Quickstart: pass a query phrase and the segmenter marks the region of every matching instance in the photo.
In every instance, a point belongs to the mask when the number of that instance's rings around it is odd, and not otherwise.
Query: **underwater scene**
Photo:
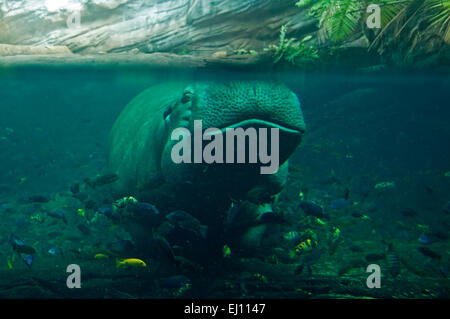
[[[446,299],[450,297],[450,1],[422,0],[391,1],[317,0],[250,1],[174,0],[2,0],[0,20],[0,299],[84,298],[131,299],[247,298],[252,299]]]

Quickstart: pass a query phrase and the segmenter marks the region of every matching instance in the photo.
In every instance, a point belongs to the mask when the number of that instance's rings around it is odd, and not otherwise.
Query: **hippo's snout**
[[[303,134],[305,130],[305,124],[299,100],[295,94],[284,85],[270,82],[253,82],[233,82],[226,84],[204,84],[197,88],[193,98],[192,111],[194,119],[202,119],[204,128],[214,127],[222,129],[228,127],[234,127],[239,126],[243,122],[245,126],[249,126],[253,123],[257,126],[277,127],[281,130],[293,134]]]

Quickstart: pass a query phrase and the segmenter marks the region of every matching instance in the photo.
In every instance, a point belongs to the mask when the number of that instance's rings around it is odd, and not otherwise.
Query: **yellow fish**
[[[77,212],[80,216],[85,217],[85,210],[81,208],[80,207],[77,211]]]
[[[117,260],[116,262],[116,266],[119,268],[125,267],[128,268],[141,268],[146,267],[146,263],[143,261],[139,259],[135,258],[127,258],[129,259]]]
[[[108,259],[109,257],[110,256],[100,253],[99,253],[95,255],[94,258],[95,259]]]
[[[231,253],[231,250],[229,246],[225,245],[223,247],[223,257],[225,258],[230,257]]]
[[[310,239],[306,239],[306,240],[300,243],[296,246],[295,250],[297,253],[301,253],[304,252],[309,251],[315,247],[316,245],[316,243]]]

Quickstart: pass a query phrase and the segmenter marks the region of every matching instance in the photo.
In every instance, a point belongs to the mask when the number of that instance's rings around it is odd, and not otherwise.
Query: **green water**
[[[273,72],[242,73],[224,70],[145,70],[121,68],[42,68],[7,68],[0,72],[0,209],[0,297],[66,298],[77,297],[95,298],[230,297],[308,298],[315,297],[363,296],[413,298],[448,297],[448,287],[450,208],[446,207],[450,199],[450,125],[450,78],[444,75],[421,73],[384,73],[380,74]],[[149,86],[171,80],[218,81],[252,79],[282,82],[298,95],[308,127],[303,142],[291,157],[288,183],[279,197],[277,209],[290,221],[288,225],[275,225],[258,249],[247,250],[231,245],[231,256],[223,257],[221,249],[227,238],[211,248],[200,240],[187,243],[181,231],[168,240],[177,254],[188,258],[199,267],[179,267],[170,263],[159,250],[132,248],[132,254],[110,252],[111,244],[132,238],[122,225],[102,216],[92,221],[102,202],[91,204],[72,196],[71,186],[105,172],[107,164],[107,146],[109,131],[120,112],[131,99]],[[316,255],[291,256],[294,246],[282,236],[291,231],[297,231],[303,239],[311,238],[317,242]],[[31,270],[13,250],[9,239],[12,233],[37,250]],[[322,225],[315,217],[306,215],[299,207],[300,192],[304,198],[319,203],[330,216]],[[83,270],[82,289],[68,289],[65,284],[66,266],[78,263]],[[384,283],[381,289],[368,289],[366,267],[372,263],[380,264]],[[147,268],[125,270],[116,267],[116,258],[132,258],[145,260]],[[163,280],[179,274],[189,278],[189,284],[166,288]],[[45,213],[60,208],[67,212],[67,222],[50,217]],[[50,199],[45,203],[28,203],[23,198],[38,194]],[[379,192],[374,186],[383,182],[394,182],[394,187]],[[426,245],[418,240],[423,234],[436,239]],[[423,253],[419,247],[425,247],[439,254],[438,258]],[[103,200],[108,197],[110,188],[99,189]],[[311,274],[306,268],[295,273],[301,263],[311,267]],[[338,208],[335,201],[346,198],[347,202]],[[63,253],[53,255],[48,252],[52,247]],[[99,253],[109,255],[108,259],[94,258]],[[87,225],[88,231],[80,230],[79,224]],[[388,249],[390,242],[396,247],[394,252]],[[210,212],[219,216],[224,212]]]

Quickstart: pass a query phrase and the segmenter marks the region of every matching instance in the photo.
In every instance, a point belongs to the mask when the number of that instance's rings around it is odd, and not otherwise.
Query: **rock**
[[[212,56],[214,58],[226,58],[227,56],[227,52],[225,51],[219,51],[215,52]]]
[[[60,2],[15,0],[7,3],[0,12],[0,43],[19,45],[37,45],[66,46],[74,53],[93,54],[101,52],[128,52],[136,47],[141,53],[164,52],[192,52],[196,55],[212,56],[214,52],[226,51],[231,52],[237,49],[250,49],[259,51],[278,40],[281,25],[288,23],[288,36],[301,37],[315,31],[316,22],[307,15],[307,10],[301,10],[290,1],[273,1],[269,0],[249,1],[226,0],[215,2],[200,0],[163,0],[155,1],[133,0],[75,0]]]
[[[65,46],[53,46],[35,45],[37,46],[31,45],[18,45],[0,44],[0,56],[5,56],[28,55],[37,55],[60,54],[71,54],[72,52]]]

